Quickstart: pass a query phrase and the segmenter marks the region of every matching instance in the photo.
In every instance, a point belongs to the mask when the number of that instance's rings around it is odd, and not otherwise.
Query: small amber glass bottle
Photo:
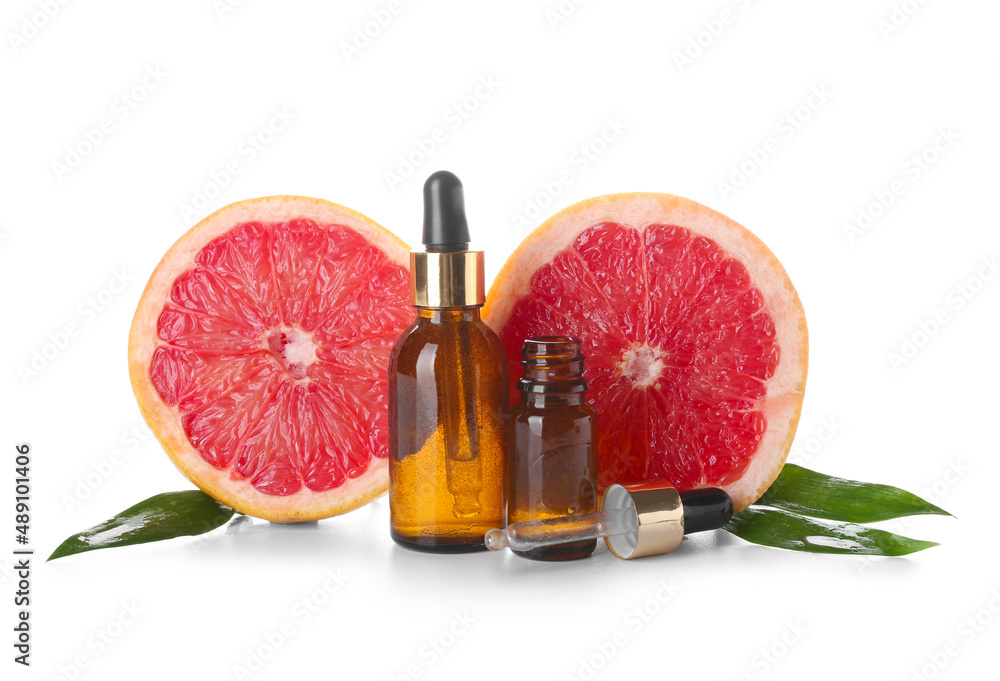
[[[411,291],[418,314],[415,322],[396,340],[389,367],[390,406],[390,534],[397,544],[428,552],[451,553],[485,550],[484,534],[501,525],[503,518],[503,481],[506,468],[505,413],[509,403],[509,379],[506,355],[498,338],[479,315],[485,298],[483,252],[470,250],[461,184],[455,175],[442,170],[429,178],[425,187],[424,250],[411,253]]]
[[[596,445],[598,438],[596,413],[583,397],[588,385],[583,378],[584,361],[579,340],[567,337],[538,337],[525,341],[522,350],[524,374],[518,383],[522,398],[509,415],[509,446],[506,497],[506,520],[508,524],[596,511],[597,501],[596,483],[597,471]],[[514,552],[523,557],[540,560],[570,560],[586,557],[596,549],[596,539]]]

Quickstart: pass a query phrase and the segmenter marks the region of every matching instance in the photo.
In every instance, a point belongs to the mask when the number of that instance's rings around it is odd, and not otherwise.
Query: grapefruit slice
[[[796,292],[781,264],[758,238],[728,217],[690,200],[666,194],[634,193],[601,196],[570,206],[545,222],[526,238],[501,269],[488,294],[483,318],[499,335],[510,360],[512,382],[520,378],[520,350],[524,339],[548,334],[580,337],[585,351],[588,398],[600,416],[599,485],[666,480],[683,490],[719,486],[730,494],[738,511],[755,501],[778,475],[790,448],[799,417],[806,379],[808,344],[804,312]]]
[[[130,379],[142,413],[173,462],[195,485],[225,504],[244,513],[278,522],[313,520],[349,511],[386,492],[388,483],[388,360],[394,340],[414,318],[409,299],[408,246],[361,214],[329,202],[302,197],[278,196],[234,203],[207,217],[177,241],[155,269],[142,295],[132,325],[129,344]]]

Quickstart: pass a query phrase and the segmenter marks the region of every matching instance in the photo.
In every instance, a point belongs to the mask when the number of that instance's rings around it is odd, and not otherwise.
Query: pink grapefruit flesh
[[[354,211],[321,200],[283,196],[241,202],[221,209],[188,232],[166,253],[142,295],[130,336],[130,375],[142,412],[174,463],[198,486],[227,505],[248,514],[280,522],[317,519],[348,511],[385,492],[387,484],[388,422],[387,366],[392,344],[414,316],[409,302],[408,247],[375,223]]]
[[[671,195],[638,193],[602,196],[576,204],[555,215],[526,238],[499,273],[488,295],[484,318],[498,332],[510,359],[512,382],[519,378],[520,349],[526,338],[560,333],[581,338],[586,358],[587,397],[600,416],[599,483],[602,489],[610,484],[665,480],[682,489],[721,487],[729,492],[738,511],[759,498],[781,470],[797,424],[805,385],[808,344],[804,313],[794,288],[778,260],[758,238],[732,220],[697,203]]]

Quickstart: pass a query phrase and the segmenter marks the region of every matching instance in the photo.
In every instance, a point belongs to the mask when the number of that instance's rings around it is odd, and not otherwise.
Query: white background
[[[126,333],[144,282],[168,246],[203,215],[238,199],[285,193],[322,197],[356,208],[413,243],[419,240],[422,178],[443,167],[464,179],[471,223],[492,275],[525,233],[515,218],[536,201],[544,205],[534,223],[569,203],[601,193],[644,190],[678,193],[719,209],[757,233],[783,261],[805,304],[812,343],[809,385],[792,459],[828,473],[900,485],[933,499],[958,518],[924,517],[887,527],[943,545],[910,558],[873,560],[800,554],[754,546],[720,532],[690,540],[672,557],[619,562],[602,547],[591,560],[549,566],[502,555],[433,556],[408,552],[389,541],[387,500],[319,524],[279,527],[249,520],[203,538],[87,554],[35,567],[32,585],[33,667],[13,665],[10,552],[3,550],[2,678],[232,678],[277,630],[293,631],[249,678],[391,679],[527,678],[970,679],[995,675],[1000,611],[996,542],[998,277],[982,263],[1000,254],[996,214],[1000,5],[988,2],[902,2],[891,2],[586,2],[553,25],[550,2],[408,2],[350,59],[344,49],[389,2],[333,3],[250,0],[220,14],[218,2],[69,2],[48,19],[34,0],[7,0],[1,14],[0,211],[3,341],[4,546],[13,546],[12,462],[16,442],[33,446],[34,508],[32,540],[39,561],[65,537],[157,492],[191,488],[141,425],[126,373]],[[294,117],[253,160],[238,149],[270,121],[276,108]],[[446,138],[399,184],[386,178],[437,127]],[[858,235],[844,228],[896,181],[903,191]],[[106,117],[111,131],[67,173],[56,167]],[[24,370],[70,323],[79,331],[35,375]],[[242,171],[221,188],[208,186],[230,160]],[[750,177],[733,192],[721,187],[745,161]],[[301,600],[317,593],[326,602],[304,622]],[[322,591],[328,570],[347,579],[332,595]],[[624,129],[608,143],[597,142],[609,119]],[[921,346],[901,363],[891,361],[907,339]],[[601,151],[583,168],[577,148],[592,144]],[[761,168],[747,160],[772,139]],[[81,312],[90,297],[105,300],[98,313]],[[550,183],[565,169],[572,181],[557,190]],[[456,125],[455,105],[476,109]],[[929,152],[941,132],[956,139]],[[105,291],[117,272],[129,283]],[[912,156],[932,158],[918,174]],[[143,99],[124,110],[122,96]],[[199,190],[213,196],[194,208]]]

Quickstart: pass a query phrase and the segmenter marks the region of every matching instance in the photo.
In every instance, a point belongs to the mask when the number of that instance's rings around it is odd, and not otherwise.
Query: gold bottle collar
[[[411,289],[411,301],[414,306],[438,308],[479,306],[485,303],[484,255],[482,251],[462,251],[442,252],[412,251],[410,255]]]

